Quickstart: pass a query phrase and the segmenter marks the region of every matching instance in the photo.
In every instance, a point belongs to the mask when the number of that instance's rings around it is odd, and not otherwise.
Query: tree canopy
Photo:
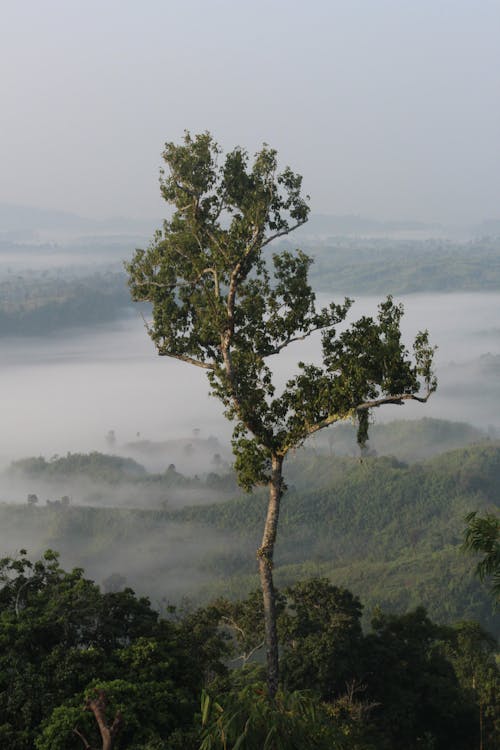
[[[447,627],[435,625],[421,608],[399,615],[375,612],[371,632],[364,634],[360,626],[362,604],[350,592],[322,579],[304,580],[276,594],[285,686],[277,691],[274,702],[268,700],[263,666],[251,658],[239,669],[240,659],[232,660],[262,640],[265,629],[263,604],[259,591],[240,601],[219,600],[200,610],[168,610],[164,619],[153,611],[148,600],[137,598],[131,590],[105,594],[78,569],[64,571],[55,553],[48,551],[40,560],[32,561],[24,555],[0,560],[0,740],[10,750],[74,750],[79,747],[109,750],[199,750],[203,748],[338,748],[344,750],[384,750],[395,747],[467,750],[477,736],[480,717],[485,750],[497,748],[500,731],[499,703],[500,677],[495,658],[496,640],[473,621]]]
[[[471,512],[465,519],[467,523],[463,548],[467,551],[482,555],[475,570],[481,580],[491,579],[491,590],[496,602],[500,604],[500,518],[491,512],[479,517],[476,512]]]
[[[161,181],[162,197],[176,208],[173,216],[156,234],[148,250],[138,250],[128,269],[133,297],[153,304],[153,319],[148,330],[160,353],[207,369],[213,391],[227,407],[227,416],[235,421],[234,445],[237,455],[236,465],[243,485],[250,487],[269,478],[272,453],[284,455],[314,432],[341,419],[357,416],[362,423],[361,440],[366,438],[365,412],[390,397],[392,404],[417,397],[421,377],[428,395],[436,386],[431,370],[433,350],[424,331],[414,341],[415,361],[411,360],[401,338],[399,323],[404,310],[389,297],[380,305],[377,318],[364,317],[339,334],[336,327],[344,321],[353,301],[347,300],[318,309],[307,277],[311,259],[301,251],[279,250],[266,259],[263,253],[269,244],[305,223],[309,212],[308,199],[301,195],[302,178],[287,168],[278,172],[277,153],[265,145],[250,165],[247,153],[238,146],[221,160],[221,150],[208,132],[194,137],[186,133],[182,146],[167,142],[163,156],[168,168]],[[322,330],[323,366],[299,363],[299,374],[288,381],[282,393],[276,396],[269,360],[293,342],[303,339]]]
[[[251,162],[246,151],[238,146],[224,156],[209,132],[192,137],[187,131],[182,144],[167,143],[163,155],[167,168],[160,181],[163,198],[174,207],[173,215],[156,234],[148,250],[138,250],[127,267],[133,299],[152,303],[153,318],[148,330],[160,353],[206,369],[213,394],[224,404],[226,416],[234,422],[233,447],[238,480],[247,490],[260,483],[269,485],[269,503],[262,542],[257,552],[264,600],[270,693],[276,693],[278,681],[278,653],[272,568],[281,497],[284,491],[283,462],[290,450],[302,444],[307,437],[343,419],[358,420],[358,440],[363,446],[368,436],[369,411],[384,404],[401,404],[410,399],[425,402],[437,386],[432,369],[433,350],[426,330],[416,335],[412,357],[402,341],[400,322],[404,309],[389,297],[379,305],[376,318],[365,316],[346,327],[345,323],[352,301],[348,299],[319,308],[307,277],[311,259],[300,250],[278,249],[266,258],[267,246],[306,223],[309,212],[308,197],[302,195],[302,178],[288,167],[279,171],[276,151],[264,145]],[[298,373],[289,378],[281,392],[277,394],[269,361],[293,343],[310,336],[321,331],[322,364],[297,363]]]

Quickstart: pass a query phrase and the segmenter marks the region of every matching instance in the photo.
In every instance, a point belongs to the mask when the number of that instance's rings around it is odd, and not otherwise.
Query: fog
[[[193,429],[203,429],[204,434],[223,430],[224,424],[220,407],[215,400],[207,399],[203,372],[172,360],[156,356],[141,319],[136,318],[84,334],[76,334],[42,341],[29,339],[2,340],[3,386],[2,406],[4,437],[2,444],[2,459],[31,454],[49,455],[71,451],[104,450],[106,446],[105,438],[109,430],[114,430],[117,440],[117,448],[124,443],[136,440],[139,432],[141,439],[162,440],[190,435]]]
[[[111,429],[116,435],[115,453],[131,454],[130,444],[145,441],[190,440],[195,429],[200,438],[216,437],[227,446],[231,428],[223,417],[221,404],[210,396],[205,373],[199,369],[165,357],[158,357],[141,320],[139,316],[95,330],[44,339],[2,339],[2,387],[1,391],[2,435],[0,459],[3,465],[18,457],[30,455],[50,456],[70,451],[109,450],[105,437]],[[426,406],[408,404],[403,407],[387,407],[376,412],[375,419],[416,418],[428,416],[467,421],[476,426],[500,428],[500,415],[494,405],[499,393],[498,369],[500,356],[500,294],[415,295],[400,299],[405,307],[403,326],[407,342],[418,329],[429,328],[433,344],[437,345],[436,366],[439,383],[438,391]],[[280,359],[273,358],[278,381],[282,381],[292,373],[298,359],[318,359],[319,341],[315,339],[292,345]],[[183,445],[170,445],[171,459],[167,453],[148,458],[147,452],[136,446],[134,456],[154,470],[165,469],[168,464],[182,462]],[[377,298],[360,298],[353,307],[352,317],[376,312]],[[195,474],[207,470],[213,451],[208,451],[191,470]],[[179,469],[186,470],[193,463],[190,459]]]
[[[466,238],[498,231],[498,223],[484,224],[485,219],[498,219],[500,87],[499,5],[458,0],[451,4],[321,0],[309,6],[296,0],[248,3],[218,2],[69,2],[28,0],[2,8],[0,60],[6,74],[2,94],[0,214],[0,279],[16,316],[27,301],[30,331],[49,331],[50,302],[66,298],[65,285],[29,284],[41,270],[46,281],[76,279],[96,271],[117,271],[137,247],[144,247],[167,209],[158,190],[158,173],[164,141],[180,141],[185,128],[194,133],[210,130],[225,151],[239,144],[253,154],[265,142],[278,150],[280,163],[304,175],[304,189],[317,216],[298,236],[320,239],[352,232],[369,236]],[[208,503],[231,494],[205,480],[210,472],[226,473],[231,461],[229,426],[202,370],[157,355],[138,313],[117,322],[33,338],[0,338],[0,556],[26,546],[33,555],[50,543],[62,552],[64,565],[80,564],[98,580],[118,571],[143,593],[177,591],[208,576],[210,554],[234,547],[229,537],[165,520],[153,529],[133,509],[153,509],[158,518],[192,503]],[[373,415],[376,420],[434,417],[466,421],[491,433],[499,429],[500,293],[407,296],[403,327],[409,344],[417,330],[428,328],[435,346],[439,388],[428,404],[386,408]],[[35,478],[6,471],[12,461],[29,456],[51,457],[92,451],[130,457],[159,477],[104,479],[82,475]],[[277,386],[293,373],[298,360],[318,360],[319,336],[295,345],[272,362]],[[120,301],[104,317],[91,297],[85,314],[101,321],[123,313]],[[364,297],[353,308],[352,317],[375,313],[379,299]],[[43,504],[68,495],[74,514]],[[169,485],[165,473],[171,464],[188,479]],[[90,522],[93,511],[112,531],[106,536]],[[81,512],[90,523],[71,526],[71,518]],[[26,495],[35,493],[40,503],[28,507]]]
[[[204,371],[157,354],[138,315],[111,325],[41,339],[2,338],[2,354],[0,411],[2,418],[0,465],[4,469],[16,458],[96,451],[134,458],[149,472],[161,472],[156,480],[133,464],[129,475],[115,480],[82,474],[33,477],[7,470],[0,478],[0,543],[2,554],[14,554],[23,546],[34,556],[50,545],[61,551],[64,566],[80,565],[99,582],[117,572],[139,592],[152,594],[156,604],[164,596],[177,600],[187,591],[198,591],[218,574],[216,560],[226,553],[252,563],[251,545],[245,549],[229,535],[174,522],[167,513],[188,505],[219,501],[235,495],[234,485],[219,488],[205,483],[207,472],[227,472],[231,459],[229,440],[231,429],[217,400],[211,397]],[[500,430],[500,415],[497,408],[500,394],[500,294],[464,294],[414,295],[401,298],[406,311],[402,326],[408,345],[416,331],[427,327],[437,348],[436,361],[439,388],[426,405],[409,404],[377,410],[375,421],[429,417],[465,421],[496,435]],[[273,358],[277,385],[290,376],[299,360],[318,360],[320,349],[317,337],[293,345],[279,358]],[[90,517],[68,514],[58,504],[45,508],[44,500],[56,501],[66,494],[72,506],[92,506],[105,515],[109,507],[122,509],[116,516]],[[379,299],[362,297],[353,306],[351,318],[375,313]],[[168,486],[165,472],[171,463],[188,478]],[[159,515],[141,517],[132,508],[158,509]],[[26,498],[32,492],[39,497],[36,507],[27,507]],[[6,504],[18,504],[19,515],[10,515]],[[320,304],[329,300],[321,295]]]
[[[118,574],[123,578],[121,586],[130,585],[137,593],[150,596],[155,606],[161,607],[161,600],[178,601],[198,591],[214,577],[214,560],[239,551],[245,553],[240,542],[236,543],[227,532],[223,534],[207,527],[160,518],[146,519],[131,515],[123,516],[114,511],[113,515],[102,512],[87,516],[83,513],[74,515],[51,509],[38,514],[33,512],[39,509],[21,507],[17,516],[14,512],[4,513],[0,504],[0,517],[2,521],[0,532],[1,556],[17,556],[19,549],[26,549],[31,557],[39,556],[48,547],[55,547],[60,554],[62,565],[67,569],[77,566],[84,568],[86,576],[105,586],[107,576]],[[249,549],[247,558],[250,567],[252,558]]]

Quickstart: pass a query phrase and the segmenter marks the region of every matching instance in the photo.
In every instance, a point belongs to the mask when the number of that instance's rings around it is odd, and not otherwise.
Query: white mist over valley
[[[138,314],[107,325],[101,325],[92,330],[75,330],[44,338],[3,338],[0,342],[2,353],[2,389],[1,393],[2,433],[0,455],[3,465],[21,456],[63,454],[69,451],[110,450],[106,438],[111,429],[117,438],[112,450],[127,454],[127,444],[142,440],[157,441],[189,439],[196,430],[202,438],[217,437],[228,453],[230,426],[223,416],[221,405],[209,395],[209,384],[203,371],[167,357],[159,357],[145,329],[143,319]],[[375,420],[431,417],[469,422],[479,428],[500,430],[500,411],[495,408],[500,392],[500,293],[450,293],[438,295],[419,294],[397,297],[404,305],[403,331],[409,347],[415,332],[427,328],[437,348],[436,365],[439,387],[427,405],[408,404],[402,407],[387,407],[373,414]],[[295,344],[275,362],[278,384],[289,377],[298,361],[318,361],[321,344],[317,338]],[[351,312],[351,318],[375,314],[380,297],[357,298]],[[208,464],[193,465],[186,461],[182,469],[191,473],[206,471]],[[150,465],[151,469],[164,470],[170,461],[166,455],[159,465]],[[330,299],[321,293],[317,303],[326,304]]]

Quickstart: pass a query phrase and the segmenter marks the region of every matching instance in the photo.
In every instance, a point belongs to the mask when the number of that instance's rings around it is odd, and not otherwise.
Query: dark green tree
[[[327,579],[312,579],[296,583],[285,591],[289,604],[288,614],[282,618],[281,633],[284,647],[283,676],[288,688],[313,689],[325,700],[330,702],[344,694],[348,685],[353,683],[359,678],[362,643],[361,615],[362,609],[360,602],[350,591],[333,586]]]
[[[116,747],[146,747],[147,742],[168,737],[190,725],[208,675],[225,671],[221,661],[226,652],[224,638],[217,632],[217,620],[203,609],[177,621],[160,619],[146,598],[137,598],[130,589],[105,594],[78,569],[67,572],[60,567],[56,553],[48,551],[40,561],[32,562],[25,556],[0,559],[0,742],[10,750],[72,750],[79,746],[99,747],[104,740],[96,722],[98,715],[111,726],[119,711],[121,718]]]
[[[401,615],[377,613],[372,620],[372,632],[367,635],[364,642],[364,681],[366,685],[366,697],[375,707],[371,718],[389,747],[413,750],[423,747],[445,750],[451,747],[464,750],[473,746],[476,726],[474,704],[462,690],[451,661],[447,658],[448,642],[451,637],[449,630],[431,622],[423,606]]]
[[[500,670],[495,658],[498,651],[498,641],[475,621],[464,621],[450,628],[446,651],[450,658],[465,696],[469,696],[470,703],[477,705],[477,719],[480,750],[498,747],[500,743]]]
[[[287,454],[316,432],[344,419],[357,420],[360,445],[367,441],[370,410],[386,404],[403,404],[407,399],[426,401],[437,385],[432,372],[433,349],[429,344],[427,331],[418,334],[413,345],[414,355],[412,359],[401,340],[400,322],[403,311],[390,297],[379,306],[377,318],[365,317],[338,332],[349,311],[351,300],[317,309],[307,273],[312,260],[298,249],[295,253],[279,247],[271,257],[265,257],[270,244],[307,222],[309,210],[307,198],[301,194],[302,178],[287,167],[279,172],[276,152],[265,145],[251,163],[246,152],[238,147],[223,156],[209,132],[193,137],[186,133],[182,144],[167,143],[163,155],[168,170],[162,174],[161,193],[175,211],[146,250],[138,250],[127,267],[133,299],[151,303],[154,311],[149,333],[160,355],[173,357],[206,370],[213,394],[224,403],[226,416],[235,422],[233,441],[236,469],[241,486],[249,490],[257,484],[269,485],[269,500],[262,541],[257,553],[264,606],[269,691],[274,696],[278,685],[278,647],[272,567],[281,499],[284,491],[283,463]],[[289,379],[281,393],[276,392],[269,361],[290,345],[318,331],[322,334],[322,365],[299,363],[297,374]]]
[[[465,531],[463,549],[470,552],[482,555],[482,559],[477,563],[476,572],[481,580],[490,579],[492,592],[496,603],[500,603],[500,517],[488,512],[485,516],[478,516],[476,511],[466,516],[467,527]]]

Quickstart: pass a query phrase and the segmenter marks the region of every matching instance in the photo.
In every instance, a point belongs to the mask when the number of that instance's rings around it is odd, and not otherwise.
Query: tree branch
[[[17,618],[19,617],[20,607],[19,608],[20,600],[20,595],[24,588],[26,588],[31,581],[32,579],[28,578],[20,587],[18,590],[15,601],[15,613]]]
[[[189,188],[185,185],[181,183],[177,180],[175,180],[175,187],[198,201],[199,199],[199,194],[195,192],[192,188]]]
[[[75,727],[74,727],[72,731],[74,734],[80,738],[84,745],[85,750],[92,750],[92,748],[83,734]]]
[[[314,333],[326,327],[327,326],[317,326],[312,328],[300,336],[296,336],[287,338],[283,343],[277,346],[272,350],[264,355],[265,357],[274,355],[279,353],[289,345],[295,342],[304,340]]]
[[[247,663],[253,655],[265,645],[265,641],[262,641],[253,648],[247,653],[246,652],[230,661],[233,663],[241,660],[243,664]],[[242,627],[237,624],[233,618],[224,615],[221,619],[230,627],[237,631],[241,634],[242,638],[245,640],[246,634]]]
[[[111,726],[108,726],[106,718],[106,706],[107,704],[105,692],[100,689],[96,698],[88,699],[85,705],[85,709],[92,712],[97,723],[101,736],[103,744],[103,750],[113,750],[116,737],[123,723],[123,719],[120,711],[117,711],[115,718]]]
[[[352,407],[350,413],[340,414],[333,414],[329,415],[323,420],[312,425],[307,426],[306,431],[306,437],[339,421],[344,420],[358,412],[366,411],[372,408],[377,408],[383,405],[389,404],[398,405],[403,405],[405,401],[413,400],[422,403],[426,403],[433,392],[430,388],[424,397],[413,394],[399,394],[391,396],[382,397],[374,400],[362,403],[357,406]]]
[[[229,258],[227,254],[216,237],[212,232],[208,231],[208,236],[211,241],[215,244],[226,262],[229,262]]]
[[[153,287],[172,290],[177,286],[177,283],[171,284],[167,284],[159,282],[153,281],[138,281],[134,280],[134,286],[141,287]]]
[[[363,403],[355,407],[354,406],[355,411],[364,411],[387,404],[403,405],[404,401],[413,400],[422,403],[426,403],[433,392],[430,388],[424,397],[413,394],[402,394],[384,397]]]
[[[236,662],[241,660],[243,665],[245,665],[257,651],[258,651],[265,645],[265,641],[261,641],[261,642],[248,652],[241,655],[231,660],[232,663]]]
[[[149,287],[149,286],[158,288],[171,290],[182,287],[189,287],[197,284],[203,276],[209,273],[213,275],[215,280],[217,280],[217,273],[215,269],[211,267],[207,267],[202,270],[198,274],[193,280],[179,281],[168,284],[151,280],[145,281],[134,281],[134,286],[143,287]]]
[[[214,370],[216,365],[212,362],[203,362],[187,355],[176,354],[158,349],[159,356],[165,356],[179,360],[196,366],[201,368],[210,370]]]
[[[264,247],[274,240],[278,238],[286,235],[290,233],[306,223],[308,219],[305,219],[291,226],[265,238],[261,245],[262,249]]]

